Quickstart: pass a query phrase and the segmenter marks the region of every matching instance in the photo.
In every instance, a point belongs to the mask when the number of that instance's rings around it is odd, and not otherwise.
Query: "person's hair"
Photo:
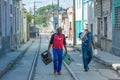
[[[60,30],[62,31],[62,29],[63,28],[59,27],[58,26],[57,31]]]

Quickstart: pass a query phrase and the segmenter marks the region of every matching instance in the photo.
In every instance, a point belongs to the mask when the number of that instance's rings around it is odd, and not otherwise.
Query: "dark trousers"
[[[84,69],[87,69],[89,64],[91,61],[93,57],[93,54],[92,49],[82,48],[83,59]]]

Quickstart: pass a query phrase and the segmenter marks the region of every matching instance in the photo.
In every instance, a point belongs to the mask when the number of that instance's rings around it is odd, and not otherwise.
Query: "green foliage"
[[[35,21],[37,25],[42,25],[40,24],[47,26],[49,24],[49,20],[52,15],[53,10],[54,11],[57,11],[58,10],[58,6],[56,5],[51,6],[53,5],[48,5],[46,6],[45,6],[38,8],[36,12],[37,14],[35,18]],[[66,9],[61,8],[64,10]]]
[[[49,24],[49,20],[52,14],[52,10],[57,10],[57,5],[52,5],[54,6],[50,5],[48,5],[46,6],[40,7],[37,11],[37,15],[35,19],[36,24],[43,24],[47,26]]]
[[[43,15],[45,13],[52,12],[52,10],[57,10],[57,5],[52,5],[54,6],[50,5],[45,6],[41,7],[37,10],[37,12],[39,15]]]
[[[33,15],[32,15],[28,13],[27,16],[27,21],[30,22],[31,22],[32,18],[33,20]]]

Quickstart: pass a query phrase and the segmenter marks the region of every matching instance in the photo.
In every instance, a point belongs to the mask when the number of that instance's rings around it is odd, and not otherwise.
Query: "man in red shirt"
[[[66,52],[64,53],[67,53],[66,41],[65,36],[66,35],[62,34],[62,28],[60,27],[58,28],[57,29],[57,33],[56,33],[51,36],[50,42],[48,48],[48,52],[50,52],[50,49],[52,46],[53,50],[53,58],[54,70],[54,74],[58,73],[58,75],[61,75],[62,62],[63,52],[63,45],[64,47]]]

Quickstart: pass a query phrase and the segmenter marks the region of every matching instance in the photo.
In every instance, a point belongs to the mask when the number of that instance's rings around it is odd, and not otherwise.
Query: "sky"
[[[52,4],[52,0],[22,0],[23,2],[24,5],[25,3],[25,8],[29,11],[31,7],[32,11],[34,7],[34,1],[39,2],[37,3],[36,4],[36,8],[37,8],[47,5]],[[71,7],[72,5],[72,1],[74,0],[59,0],[59,2],[60,6],[61,6],[65,8]],[[57,2],[58,0],[53,0],[53,4],[57,4]]]

